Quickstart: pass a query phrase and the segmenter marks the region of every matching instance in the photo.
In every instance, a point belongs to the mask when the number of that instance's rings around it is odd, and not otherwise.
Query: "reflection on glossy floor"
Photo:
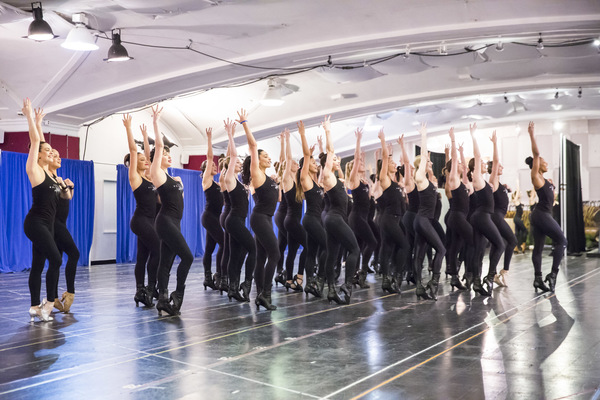
[[[533,273],[529,256],[514,256],[508,288],[495,288],[492,299],[450,290],[449,282],[442,279],[438,301],[417,301],[413,286],[402,285],[402,295],[382,295],[379,278],[369,274],[370,289],[354,290],[350,306],[329,305],[326,301],[274,288],[273,301],[279,307],[275,312],[257,311],[253,305],[230,302],[218,292],[202,289],[203,274],[200,262],[195,262],[189,277],[181,317],[157,317],[156,309],[135,308],[133,267],[129,265],[107,265],[79,269],[73,314],[57,314],[53,323],[29,322],[27,273],[0,274],[1,333],[0,338],[0,398],[120,398],[253,399],[328,398],[417,399],[592,398],[600,395],[600,261],[596,259],[567,257],[558,279],[556,295],[536,295],[532,287]],[[550,258],[544,257],[544,272],[549,268]]]

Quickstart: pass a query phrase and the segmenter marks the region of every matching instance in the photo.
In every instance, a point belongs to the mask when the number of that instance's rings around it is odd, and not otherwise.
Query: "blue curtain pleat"
[[[25,270],[31,267],[31,243],[23,231],[23,222],[32,204],[31,185],[25,171],[27,154],[8,152],[2,152],[0,159],[0,272],[12,272]],[[94,192],[94,172],[93,163],[89,161],[69,160],[63,159],[61,168],[58,172],[59,176],[71,179],[75,186],[75,194],[70,206],[70,213],[67,225],[81,253],[78,265],[88,265],[93,232],[94,206],[95,197]]]
[[[128,174],[128,168],[120,163],[117,167],[117,230],[116,238],[117,242],[117,255],[116,257],[117,263],[127,263],[134,262],[137,249],[137,237],[130,231],[130,220],[135,209],[135,199],[129,183]]]

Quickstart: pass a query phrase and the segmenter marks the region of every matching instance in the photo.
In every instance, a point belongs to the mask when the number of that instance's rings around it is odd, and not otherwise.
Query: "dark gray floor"
[[[561,271],[555,295],[536,295],[532,287],[533,272],[528,254],[513,257],[508,288],[496,288],[491,299],[470,293],[450,291],[449,281],[442,279],[438,301],[417,301],[413,286],[403,285],[403,295],[382,295],[379,278],[369,274],[371,289],[355,290],[350,306],[338,306],[277,287],[272,301],[279,307],[276,312],[256,311],[254,305],[231,303],[217,292],[202,289],[203,272],[199,262],[195,263],[190,274],[181,317],[157,317],[156,309],[135,308],[133,267],[129,265],[108,265],[78,269],[75,301],[71,314],[57,314],[54,321],[29,323],[27,273],[0,274],[0,398],[29,398],[250,399],[322,398],[419,399],[590,399],[600,395],[600,259],[568,257]],[[552,259],[544,257],[545,273]]]

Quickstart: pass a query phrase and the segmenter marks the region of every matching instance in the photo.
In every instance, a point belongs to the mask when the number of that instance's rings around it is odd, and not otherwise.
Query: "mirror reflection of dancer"
[[[54,239],[54,223],[59,197],[64,196],[64,192],[59,185],[63,183],[61,179],[55,180],[47,172],[49,164],[53,161],[52,150],[51,146],[40,139],[43,135],[37,128],[34,118],[34,112],[29,99],[24,99],[22,111],[27,119],[29,128],[30,147],[26,165],[26,172],[32,186],[32,193],[33,203],[24,221],[24,231],[26,235],[32,242],[32,264],[29,276],[29,286],[31,301],[29,312],[32,321],[36,317],[42,321],[50,321],[54,319],[50,315],[54,306],[54,301],[58,296],[56,291],[62,257]],[[46,259],[48,259],[49,265],[46,276],[46,297],[40,303],[41,277]],[[41,118],[43,114],[40,110],[35,116]]]
[[[515,234],[517,239],[517,243],[516,252],[525,253],[527,237],[529,233],[522,219],[523,215],[524,207],[520,199],[521,193],[518,187],[512,194],[511,198],[512,202],[515,207],[515,215],[513,220],[515,227]]]
[[[171,316],[179,315],[183,300],[187,276],[194,258],[182,234],[180,225],[183,213],[184,202],[183,197],[183,185],[179,177],[171,177],[166,171],[171,165],[171,159],[170,154],[165,148],[162,136],[159,131],[158,123],[162,109],[155,105],[152,109],[155,138],[154,156],[150,169],[152,180],[159,194],[162,205],[155,222],[155,228],[158,236],[161,241],[160,250],[160,258],[158,270],[158,281],[159,299],[156,306],[160,317],[164,310]],[[179,256],[181,261],[177,269],[177,283],[176,290],[169,295],[168,290],[169,277],[175,256]]]
[[[543,174],[548,172],[548,164],[540,155],[535,137],[534,126],[534,122],[529,122],[528,131],[530,137],[533,157],[527,157],[526,162],[531,169],[531,179],[539,200],[538,204],[530,215],[531,227],[534,240],[534,248],[532,254],[532,259],[535,275],[533,285],[536,291],[539,289],[543,292],[549,291],[554,292],[555,288],[557,275],[564,253],[567,243],[567,241],[559,225],[552,217],[552,209],[554,201],[554,187],[549,180],[545,179]],[[549,236],[554,242],[553,260],[551,271],[542,282],[542,254],[546,236]],[[543,283],[548,282],[548,287]]]
[[[136,291],[134,298],[137,307],[140,302],[147,307],[153,307],[153,296],[157,280],[157,272],[159,260],[160,242],[154,227],[154,222],[156,211],[157,196],[155,187],[148,176],[150,164],[145,154],[138,152],[131,128],[132,117],[128,114],[124,114],[123,121],[127,134],[129,153],[125,157],[124,163],[128,168],[128,178],[136,203],[136,207],[130,222],[130,229],[138,237],[136,261],[134,272],[136,283]],[[149,152],[149,145],[145,126],[141,127],[144,138],[144,150]],[[146,269],[148,276],[148,286],[145,286],[145,277]]]

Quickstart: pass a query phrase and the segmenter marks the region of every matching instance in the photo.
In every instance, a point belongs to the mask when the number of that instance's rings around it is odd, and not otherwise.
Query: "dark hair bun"
[[[530,156],[525,159],[525,163],[529,166],[530,169],[532,169],[533,163],[533,158]]]

